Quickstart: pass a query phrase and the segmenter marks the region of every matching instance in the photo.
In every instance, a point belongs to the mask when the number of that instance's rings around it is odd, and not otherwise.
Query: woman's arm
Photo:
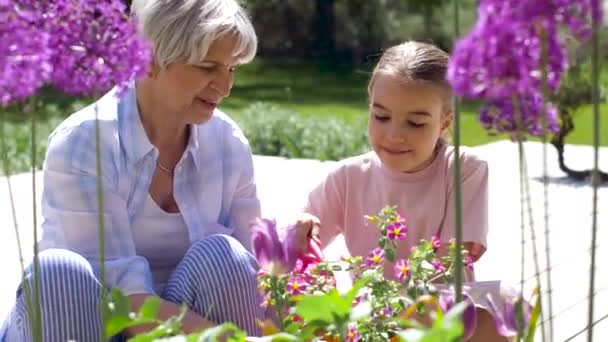
[[[183,333],[189,334],[213,327],[216,324],[205,319],[193,311],[187,310],[182,322],[181,320]],[[160,307],[157,319],[165,321],[172,317],[180,315],[180,305],[161,299],[160,300]],[[138,312],[140,308],[144,303],[147,298],[152,295],[147,294],[134,294],[129,297],[131,305],[131,310],[134,312]],[[155,325],[151,324],[146,324],[127,328],[124,333],[129,337],[146,332],[155,328]]]

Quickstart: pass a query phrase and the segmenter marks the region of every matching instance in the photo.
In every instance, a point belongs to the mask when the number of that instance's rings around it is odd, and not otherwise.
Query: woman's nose
[[[223,98],[228,97],[230,94],[233,82],[233,76],[229,71],[220,75],[211,82],[212,88],[216,90]]]

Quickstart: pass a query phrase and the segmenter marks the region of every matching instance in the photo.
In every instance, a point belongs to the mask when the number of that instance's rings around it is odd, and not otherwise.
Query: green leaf
[[[113,316],[129,317],[130,310],[130,306],[129,299],[119,288],[112,287],[110,294],[110,300],[107,304],[106,308],[108,313]]]
[[[396,257],[396,251],[393,249],[386,249],[385,251],[387,260],[391,261],[389,262],[394,262]]]
[[[541,310],[541,297],[542,296],[538,295],[531,314],[527,332],[526,335],[525,341],[528,342],[533,342],[538,320],[540,316]]]
[[[245,337],[245,333],[241,330],[235,325],[231,323],[226,323],[207,329],[199,336],[197,341],[203,342],[210,341],[208,342],[217,341],[221,337],[228,337],[228,341],[242,341]]]
[[[158,314],[160,309],[160,298],[156,296],[152,296],[147,298],[142,306],[141,306],[139,314],[140,314],[141,318],[148,320],[155,320],[158,318]]]
[[[127,317],[119,316],[115,316],[111,317],[108,317],[106,321],[106,334],[108,337],[116,335],[123,331],[125,329],[134,325],[132,320]]]

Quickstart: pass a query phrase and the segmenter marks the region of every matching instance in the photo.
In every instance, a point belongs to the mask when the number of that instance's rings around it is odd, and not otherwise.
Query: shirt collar
[[[156,148],[151,143],[146,133],[142,123],[137,103],[135,82],[131,82],[124,92],[119,98],[118,103],[119,133],[128,159],[133,163],[137,163],[152,151],[156,152]],[[186,150],[191,156],[198,171],[200,165],[199,136],[197,125],[189,125],[190,135],[188,144]]]

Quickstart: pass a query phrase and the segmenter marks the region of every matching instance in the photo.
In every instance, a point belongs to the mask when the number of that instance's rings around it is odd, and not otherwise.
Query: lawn
[[[365,122],[367,113],[367,86],[372,64],[353,70],[344,70],[297,62],[276,64],[261,60],[242,67],[237,72],[236,81],[230,97],[222,104],[221,109],[235,117],[237,122],[256,119],[242,115],[246,108],[256,102],[264,102],[271,103],[303,116],[318,118],[338,118],[349,124],[360,124]],[[47,89],[43,91],[39,97],[40,109],[36,111],[36,125],[37,164],[40,168],[46,144],[46,139],[53,128],[66,116],[90,102],[91,98],[72,98]],[[11,172],[18,172],[26,170],[30,164],[30,129],[28,116],[15,109],[3,111],[6,121],[4,129]],[[490,136],[477,121],[477,104],[464,102],[461,107],[461,122],[462,144],[472,146],[509,138],[504,135]],[[567,142],[573,144],[592,144],[592,117],[591,106],[584,106],[577,114],[575,120],[576,129],[568,138]],[[608,146],[608,105],[604,102],[601,107],[602,113],[602,145]],[[608,70],[602,76],[602,84],[608,83]]]
[[[303,115],[340,118],[348,122],[366,120],[367,110],[367,84],[372,66],[349,71],[335,70],[304,63],[272,64],[262,61],[258,61],[240,69],[230,97],[223,102],[222,109],[228,113],[238,114],[246,107],[255,101],[271,102]],[[491,136],[479,123],[477,117],[479,104],[464,102],[461,107],[461,139],[463,145],[472,146],[509,138],[505,135]],[[568,137],[567,142],[573,144],[592,144],[592,106],[585,106],[576,113],[575,124],[576,129]],[[603,103],[601,107],[602,119],[602,145],[608,146],[608,104]],[[602,84],[608,84],[608,71],[605,71],[602,78]]]

